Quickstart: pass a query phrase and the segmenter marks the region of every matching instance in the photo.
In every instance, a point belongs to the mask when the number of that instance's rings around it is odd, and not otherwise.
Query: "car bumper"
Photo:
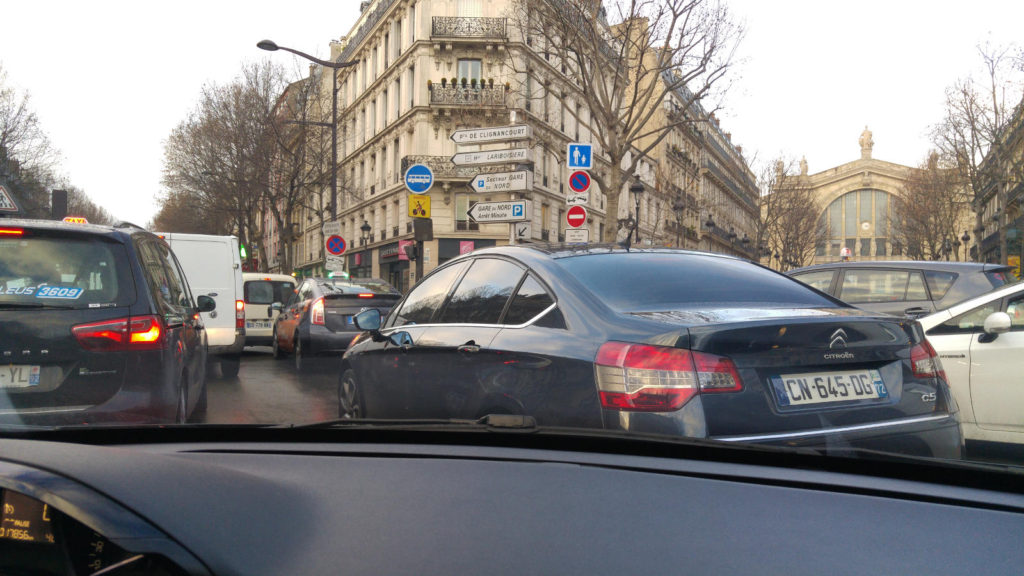
[[[341,355],[346,350],[351,342],[360,332],[352,331],[334,332],[323,326],[317,325],[303,326],[302,335],[303,341],[303,351],[311,355],[319,355],[336,353]]]

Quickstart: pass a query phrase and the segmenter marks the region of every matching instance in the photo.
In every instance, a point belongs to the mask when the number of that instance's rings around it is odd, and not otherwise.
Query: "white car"
[[[246,346],[270,346],[272,342],[273,326],[279,313],[280,305],[291,297],[297,283],[296,279],[291,275],[256,272],[245,272],[243,276],[245,310]],[[273,304],[279,304],[276,310]]]
[[[1024,283],[1016,283],[995,290],[934,313],[919,320],[944,367],[949,385],[961,409],[962,429],[967,440],[1009,443],[1024,443]]]

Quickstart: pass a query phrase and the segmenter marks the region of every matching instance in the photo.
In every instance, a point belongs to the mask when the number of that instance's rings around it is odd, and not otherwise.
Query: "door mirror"
[[[379,331],[381,324],[381,314],[379,310],[375,309],[368,309],[356,314],[353,318],[354,324],[358,329],[373,332]]]
[[[994,312],[985,319],[983,326],[985,333],[993,335],[1006,333],[1010,331],[1011,327],[1011,320],[1008,314],[1004,312]]]
[[[209,296],[205,295],[199,295],[197,298],[197,305],[199,312],[209,312],[213,311],[216,307],[216,301]]]

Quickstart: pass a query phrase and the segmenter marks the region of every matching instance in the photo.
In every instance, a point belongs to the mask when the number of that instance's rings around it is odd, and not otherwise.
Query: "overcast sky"
[[[52,0],[48,1],[0,0],[0,59],[10,84],[30,93],[32,105],[53,143],[64,154],[63,172],[98,203],[119,218],[145,225],[157,211],[155,196],[159,194],[164,140],[192,109],[204,82],[228,83],[246,63],[270,57],[298,70],[304,68],[289,54],[260,52],[254,44],[264,38],[325,58],[330,40],[348,33],[358,13],[358,0],[304,2],[189,0],[174,2]],[[859,158],[858,137],[866,124],[874,132],[874,158],[916,166],[928,152],[927,128],[941,119],[944,88],[979,67],[976,45],[987,39],[1003,44],[1019,38],[1024,15],[1024,2],[983,0],[969,2],[900,0],[845,2],[814,0],[731,0],[733,15],[746,23],[747,33],[721,114],[722,126],[749,156],[763,161],[783,155],[796,160],[805,155],[812,173]]]

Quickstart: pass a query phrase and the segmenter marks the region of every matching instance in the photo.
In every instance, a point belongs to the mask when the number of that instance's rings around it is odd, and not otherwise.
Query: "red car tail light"
[[[936,352],[932,346],[926,339],[911,348],[911,363],[914,376],[920,378],[933,378],[938,377],[946,381],[946,375]]]
[[[618,342],[608,342],[599,349],[595,362],[597,379],[602,406],[608,409],[635,411],[661,412],[678,410],[695,395],[702,392],[735,392],[743,389],[734,364],[730,359],[685,349]]]
[[[109,320],[79,325],[72,327],[72,333],[82,347],[89,350],[108,351],[141,350],[161,349],[166,345],[165,331],[162,322],[157,315]]]
[[[20,228],[14,228],[0,227],[0,236],[20,236],[24,234],[24,230]]]
[[[321,297],[314,301],[311,307],[311,323],[317,325],[325,325],[324,299]]]
[[[235,305],[236,312],[235,313],[236,325],[236,329],[240,329],[244,328],[245,324],[245,305],[244,300],[236,300]]]

